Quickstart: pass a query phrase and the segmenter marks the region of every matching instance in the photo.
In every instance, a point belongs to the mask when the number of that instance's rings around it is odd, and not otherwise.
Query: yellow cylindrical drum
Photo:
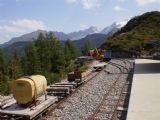
[[[45,77],[41,75],[34,75],[27,77],[23,77],[16,80],[12,82],[11,89],[11,93],[12,91],[13,96],[16,100],[18,104],[26,104],[31,102],[37,98],[38,97],[44,94],[45,94],[45,93],[47,86],[47,82]]]

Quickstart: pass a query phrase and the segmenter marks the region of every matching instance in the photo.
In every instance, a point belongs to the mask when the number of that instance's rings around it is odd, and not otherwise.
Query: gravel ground
[[[125,71],[124,68],[127,67],[128,68],[130,64],[129,63],[124,61],[125,60],[112,60],[113,63],[121,65],[118,69],[116,66],[110,64],[106,67],[104,71],[100,71],[102,72],[97,76],[95,77],[90,81],[82,87],[74,94],[70,97],[56,109],[53,111],[52,116],[49,117],[49,120],[83,120],[88,118],[94,113],[97,106],[101,101],[104,95],[108,92],[110,88],[117,79],[118,78],[120,74],[115,74],[113,73],[121,73],[123,69],[124,70],[123,72],[128,72],[126,68]],[[113,102],[117,101],[120,91],[118,90],[117,89],[123,85],[125,80],[126,80],[127,74],[122,74],[121,77],[115,87],[111,93],[108,98],[108,102],[107,100],[106,103],[109,102],[112,104],[114,104]],[[103,118],[102,119],[100,114],[99,116],[101,120],[104,118],[109,118],[110,120],[111,115],[105,113],[105,116],[103,116],[104,114],[102,113]],[[108,111],[114,111],[115,109],[114,107],[110,107]],[[105,71],[108,71],[113,74],[107,74]],[[106,109],[107,108],[104,108],[104,112]]]
[[[103,102],[108,104],[103,104],[103,106],[98,113],[95,118],[97,119],[95,120],[104,120],[102,119],[107,120],[111,120],[112,118],[112,116],[116,109],[116,106],[118,102],[122,89],[126,81],[128,75],[126,74],[122,75],[124,74],[122,74],[119,79],[116,83],[114,87],[109,94],[105,100],[105,101]],[[110,114],[109,115],[109,117],[106,117],[106,113]],[[112,102],[113,100],[114,102],[114,103]]]
[[[128,108],[130,96],[131,89],[132,83],[131,85],[132,81],[133,73],[133,68],[132,70],[128,77],[128,83],[127,81],[128,85],[127,83],[123,89],[123,93],[124,92],[120,97],[119,105],[117,106],[124,108]],[[128,111],[116,111],[115,113],[116,117],[115,115],[114,119],[111,120],[126,120],[127,112]]]
[[[125,111],[116,111],[117,116],[115,116],[117,117],[112,120],[126,120],[127,112]]]

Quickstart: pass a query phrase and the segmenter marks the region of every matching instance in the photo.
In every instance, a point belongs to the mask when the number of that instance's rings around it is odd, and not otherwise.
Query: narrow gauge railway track
[[[106,73],[105,70],[101,71],[100,74],[97,73],[94,77],[86,82],[87,83],[89,83],[91,80],[97,83],[92,84],[88,84],[88,86],[93,85],[93,86],[92,90],[89,88],[82,86],[78,89],[77,88],[74,94],[72,94],[62,101],[61,101],[54,107],[52,109],[46,117],[52,120],[57,119],[65,120],[66,119],[70,119],[70,120],[74,119],[78,120],[79,119],[94,119],[93,115],[94,116],[96,117],[96,115],[103,104],[104,103],[100,101],[103,100],[103,95],[102,97],[101,92],[104,96],[104,93],[108,93],[108,97],[111,90],[114,86],[119,87],[118,81],[120,81],[121,75],[120,73],[124,73],[124,67],[127,67],[126,62],[122,61],[121,60],[121,64],[124,64],[124,66],[118,65],[116,64],[118,63],[108,64],[113,66],[118,69],[119,73],[117,74],[115,74],[112,72],[110,72],[114,74],[107,74],[109,77],[104,76]],[[126,78],[124,78],[124,82],[123,82],[119,85],[123,86]],[[102,83],[101,84],[101,86],[95,86],[94,85],[95,84],[99,85],[97,84]],[[93,90],[94,88],[99,90],[99,92]],[[75,96],[77,91],[80,95]],[[98,108],[95,108],[99,102]],[[83,93],[83,91],[86,95],[84,97]],[[86,99],[90,96],[91,99]],[[99,75],[99,77],[97,79],[96,77]],[[99,95],[95,96],[95,93]],[[96,113],[94,115],[94,113],[96,109]],[[89,103],[92,102],[93,102],[93,104]],[[89,93],[85,93],[86,91]],[[119,92],[118,96],[120,94]],[[99,100],[96,100],[97,98]],[[105,82],[103,83],[100,82]],[[68,101],[66,100],[69,99]],[[110,61],[109,63],[111,63]],[[117,71],[115,72],[117,73]],[[107,79],[105,78],[109,78]],[[86,85],[85,83],[84,85]],[[114,90],[113,88],[112,90]],[[96,99],[94,99],[95,97]],[[127,77],[127,74],[126,75]],[[94,79],[96,80],[93,80]],[[104,90],[105,89],[107,90]],[[118,102],[118,99],[117,100]]]
[[[47,119],[45,118],[49,118],[48,117],[53,115],[52,112],[53,111],[58,108],[59,108],[61,104],[65,102],[68,98],[72,97],[77,91],[90,81],[95,77],[100,74],[103,70],[99,72],[93,72],[89,73],[86,77],[87,79],[84,80],[84,84],[83,84],[78,87],[70,94],[61,100],[57,102],[57,103],[52,106],[50,106],[50,107],[46,113],[44,118],[43,116],[42,120],[44,119],[45,120]]]
[[[110,107],[107,106],[105,106],[106,102],[108,101],[107,98],[111,93],[112,89],[114,89],[114,87],[115,87],[117,82],[119,79],[121,75],[118,77],[118,78],[113,84],[109,90],[103,97],[103,98],[99,104],[98,105],[95,111],[88,119],[89,120],[99,119],[100,120],[106,118],[109,118],[110,116],[110,114],[106,112],[109,112],[107,111],[109,110],[104,110],[106,108],[101,108],[104,107],[108,107],[107,109],[109,108],[110,109],[110,108],[111,107],[113,106],[109,106]],[[110,100],[112,103],[113,105],[113,100]],[[109,111],[110,113],[111,111],[110,110]],[[107,115],[107,117],[105,116]],[[103,114],[105,115],[102,115]]]
[[[130,95],[132,84],[133,70],[133,68],[131,68],[130,73],[128,76],[128,78],[126,82],[126,83],[123,88],[116,107],[117,108],[114,112],[112,119],[113,120],[126,120],[128,108]]]
[[[112,62],[109,64],[111,64],[118,67],[120,69],[121,73],[119,73],[119,75],[117,79],[114,83],[110,88],[108,92],[104,95],[102,100],[101,101],[98,105],[96,109],[92,115],[87,119],[90,120],[121,120],[123,119],[118,119],[118,117],[125,118],[122,120],[126,120],[125,119],[126,116],[122,116],[122,112],[120,115],[120,117],[117,115],[119,115],[119,111],[117,111],[118,106],[119,106],[122,99],[124,100],[125,100],[126,96],[123,96],[123,98],[122,98],[123,92],[127,83],[128,86],[128,81],[126,73],[127,75],[128,73],[131,69],[132,64],[128,61],[127,62],[123,60],[124,64],[125,62],[125,66],[117,64],[117,63]],[[129,62],[129,66],[128,68],[126,64]],[[122,109],[124,108],[119,108]]]

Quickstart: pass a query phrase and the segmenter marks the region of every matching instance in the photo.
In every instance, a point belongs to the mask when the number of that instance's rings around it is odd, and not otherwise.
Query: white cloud
[[[118,6],[114,6],[114,10],[118,12],[120,11],[124,11],[125,9],[120,6],[116,5]]]
[[[5,21],[0,22],[0,43],[2,43],[6,41],[7,41],[13,37],[21,35],[27,33],[40,29],[42,30],[46,29],[46,27],[44,23],[42,21],[38,20],[22,19],[17,19],[19,20],[11,21],[7,21],[3,22]]]
[[[38,29],[42,29],[42,30],[46,29],[46,27],[42,21],[38,20],[21,19],[20,19],[17,20],[8,22],[6,22],[2,24],[0,24],[0,32],[16,33],[24,33],[33,31]]]
[[[86,9],[96,8],[101,6],[101,0],[81,0],[83,7]]]
[[[138,5],[142,6],[153,3],[160,3],[160,0],[137,0],[135,1],[139,4]]]
[[[84,9],[88,9],[88,10],[93,8],[97,8],[101,6],[101,1],[103,0],[66,0],[68,3],[73,4],[77,2],[81,4],[82,5]]]
[[[44,29],[45,29],[45,26],[43,22],[38,20],[34,20],[24,19],[18,19],[20,20],[12,21],[12,23],[13,25],[20,28],[31,30]]]
[[[7,33],[24,33],[26,31],[22,29],[15,26],[3,25],[1,26],[0,27],[0,32]]]

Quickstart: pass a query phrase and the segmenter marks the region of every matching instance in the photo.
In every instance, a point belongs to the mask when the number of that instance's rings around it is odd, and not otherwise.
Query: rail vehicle
[[[112,57],[112,53],[111,50],[104,50],[104,61],[110,61]]]

